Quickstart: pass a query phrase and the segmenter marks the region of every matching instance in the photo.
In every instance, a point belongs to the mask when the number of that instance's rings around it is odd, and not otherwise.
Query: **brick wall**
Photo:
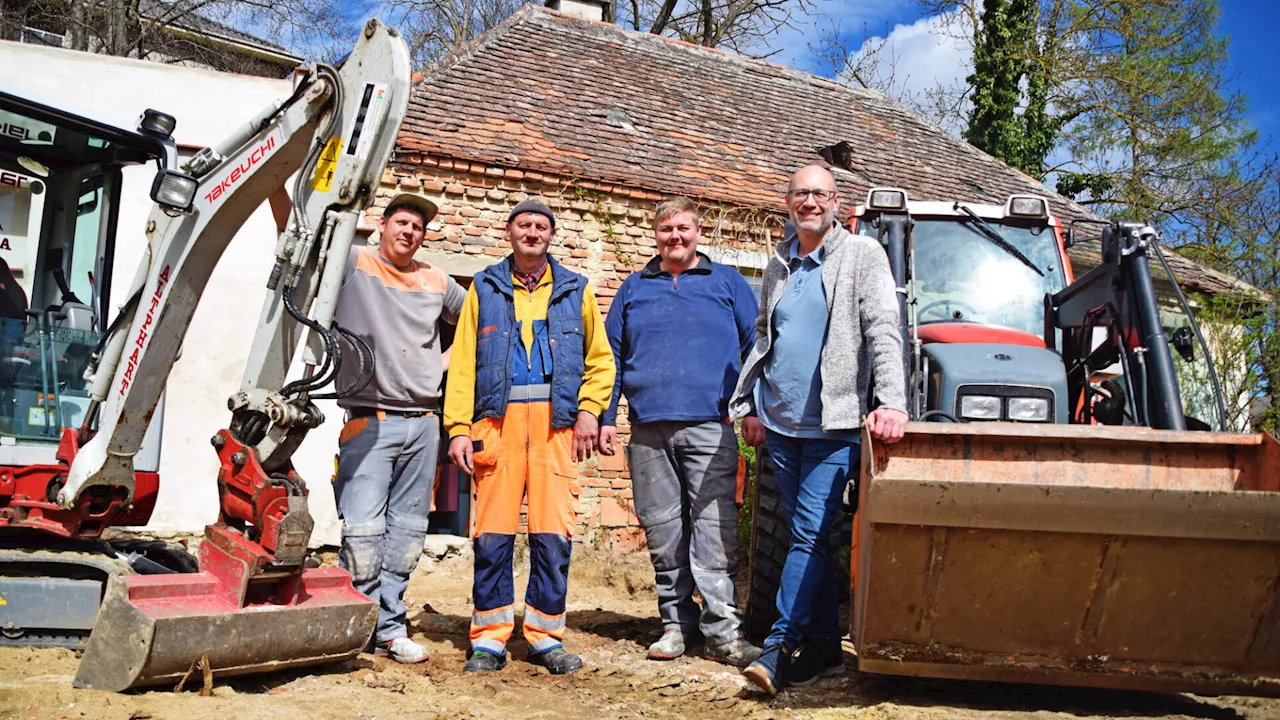
[[[428,227],[421,257],[441,265],[454,276],[468,276],[510,253],[504,237],[507,215],[516,204],[533,196],[542,199],[557,216],[556,235],[550,252],[559,262],[587,276],[605,314],[624,277],[644,266],[655,254],[652,227],[654,205],[664,196],[654,192],[544,174],[409,154],[386,170],[371,217],[377,218],[391,197],[400,192],[414,192],[434,200],[441,211]],[[636,518],[622,451],[613,457],[600,456],[580,466],[581,492],[575,541],[602,547],[642,550],[645,538]],[[747,209],[712,206],[705,211],[703,244],[755,251],[768,247],[770,235],[781,227],[781,219]],[[624,443],[629,437],[624,411],[619,416],[619,432]]]

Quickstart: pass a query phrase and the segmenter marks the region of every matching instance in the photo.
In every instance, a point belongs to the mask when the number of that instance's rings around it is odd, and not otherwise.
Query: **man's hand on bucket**
[[[881,407],[873,411],[866,419],[866,423],[872,436],[888,443],[894,443],[902,439],[905,433],[905,426],[908,420],[907,414],[899,410]]]

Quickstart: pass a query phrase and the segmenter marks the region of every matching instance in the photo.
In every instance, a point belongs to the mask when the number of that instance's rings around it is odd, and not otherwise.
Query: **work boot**
[[[743,638],[739,637],[727,642],[716,644],[709,642],[704,647],[703,658],[741,668],[745,668],[758,659],[762,652],[760,648],[753,645]]]
[[[800,686],[811,685],[819,679],[844,673],[844,664],[843,649],[838,641],[807,644],[800,648],[793,658],[787,676],[788,684]]]
[[[388,657],[395,662],[405,664],[414,664],[423,662],[428,658],[425,648],[406,637],[396,638],[385,644],[379,642],[375,647],[375,655],[379,656]]]
[[[786,683],[790,665],[791,653],[785,646],[779,643],[765,647],[758,658],[743,670],[743,675],[751,682],[770,695],[775,695]]]
[[[546,667],[552,675],[559,675],[568,673],[583,667],[583,662],[578,655],[567,652],[561,647],[557,647],[541,653],[529,655],[527,661],[532,664]]]
[[[472,655],[464,664],[463,672],[495,672],[504,668],[507,663],[507,657],[506,653],[500,656],[492,653],[479,650],[474,650]]]
[[[667,628],[660,639],[650,645],[647,651],[647,658],[651,660],[671,660],[682,656],[686,650],[684,636],[681,630],[674,628]]]

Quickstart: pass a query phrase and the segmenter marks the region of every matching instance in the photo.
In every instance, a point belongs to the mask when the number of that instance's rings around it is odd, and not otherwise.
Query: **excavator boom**
[[[108,330],[92,366],[88,408],[81,428],[64,428],[59,458],[56,504],[64,510],[81,509],[107,521],[128,508],[135,495],[134,462],[207,282],[227,245],[252,212],[270,198],[274,210],[288,205],[289,221],[275,244],[275,262],[241,388],[229,399],[230,424],[211,439],[219,460],[220,521],[206,528],[197,573],[111,576],[75,681],[76,686],[113,691],[176,680],[202,662],[215,674],[239,674],[352,658],[367,645],[376,621],[377,606],[351,586],[349,575],[339,568],[309,569],[303,565],[313,524],[307,505],[307,488],[289,460],[307,433],[324,419],[313,402],[336,376],[345,331],[334,323],[333,311],[360,214],[373,200],[408,105],[410,75],[408,47],[396,32],[371,19],[340,69],[319,63],[302,77],[291,97],[264,108],[219,145],[203,150],[179,170],[170,156],[151,191],[156,204],[146,228],[149,245],[127,295],[131,298]],[[372,376],[372,352],[358,341],[356,357],[365,378]],[[300,350],[305,369],[301,378],[287,383],[287,375]],[[326,397],[340,397],[354,388],[337,388]]]

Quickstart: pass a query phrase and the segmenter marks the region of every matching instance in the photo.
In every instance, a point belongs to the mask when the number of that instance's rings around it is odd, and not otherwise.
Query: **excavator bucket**
[[[75,687],[114,691],[149,685],[177,683],[189,673],[200,683],[202,657],[215,677],[273,671],[350,659],[365,648],[375,628],[377,605],[352,587],[349,575],[339,567],[250,574],[250,564],[206,542],[201,545],[201,573],[186,574],[116,576],[111,579],[74,683]]]
[[[852,556],[855,646],[861,671],[899,675],[1147,690],[1280,696],[1280,444],[1268,435],[1159,431],[1141,428],[1097,426],[911,423],[903,441],[889,446],[864,435],[862,477]]]

